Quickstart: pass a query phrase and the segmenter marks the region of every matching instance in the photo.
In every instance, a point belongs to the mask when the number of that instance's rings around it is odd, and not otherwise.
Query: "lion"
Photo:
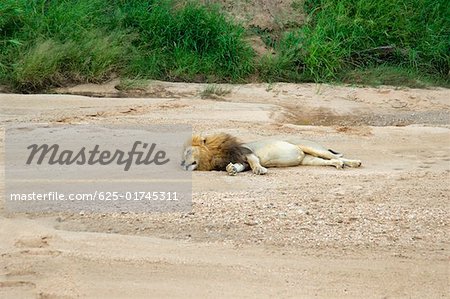
[[[289,167],[302,165],[319,166],[333,166],[340,170],[345,166],[352,167],[361,167],[361,161],[343,158],[343,155],[314,142],[295,137],[282,139],[269,139],[245,143],[240,142],[237,138],[229,134],[223,133],[213,135],[204,137],[196,135],[186,142],[183,151],[183,155],[181,163],[182,168],[189,171],[210,171],[214,170],[225,171],[230,175],[235,175],[238,173],[251,169],[254,174],[261,175],[268,173],[267,168],[278,167]]]

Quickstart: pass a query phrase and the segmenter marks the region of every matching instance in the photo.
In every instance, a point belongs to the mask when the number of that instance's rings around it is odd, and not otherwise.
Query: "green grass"
[[[139,34],[134,43],[139,54],[130,61],[131,66],[128,70],[128,74],[151,77],[160,79],[176,81],[205,81],[209,82],[222,81],[237,81],[245,79],[253,70],[253,52],[248,44],[244,43],[244,29],[225,18],[217,6],[202,6],[191,1],[179,8],[173,6],[171,2],[159,2],[149,8],[144,1],[127,1],[127,13],[123,21],[127,26]]]
[[[375,69],[381,66],[389,66],[391,71],[398,68],[397,75],[414,74],[424,73],[431,77],[439,78],[439,82],[448,82],[450,66],[450,4],[445,0],[394,0],[390,1],[370,0],[306,0],[303,5],[309,20],[306,25],[294,30],[284,33],[276,48],[277,55],[265,58],[260,65],[262,76],[268,80],[330,82],[345,76],[345,72],[353,73],[367,69]]]
[[[229,81],[242,81],[253,71],[254,55],[250,46],[244,42],[244,29],[226,18],[216,6],[204,6],[191,2],[176,5],[174,1],[155,0],[151,1],[137,0],[82,0],[76,1],[60,0],[5,0],[0,3],[0,84],[12,85],[17,91],[30,92],[56,86],[84,82],[100,82],[116,74],[125,77],[143,77],[151,79],[218,82]]]
[[[200,95],[202,99],[209,98],[221,97],[223,96],[231,93],[231,89],[225,88],[222,87],[215,84],[209,84],[211,85],[207,85],[200,93]]]
[[[218,6],[200,4],[194,1],[170,0],[1,0],[0,5],[0,84],[21,92],[35,92],[58,86],[88,82],[101,82],[114,77],[196,82],[244,82],[257,80],[271,82],[283,81],[296,82],[339,82],[374,85],[385,84],[421,87],[436,85],[450,86],[450,3],[444,0],[308,0],[295,2],[295,10],[304,10],[308,17],[304,25],[278,32],[272,32],[255,28],[245,29],[224,14]],[[263,57],[257,57],[246,40],[247,34],[258,34],[276,53]]]
[[[126,91],[124,92],[135,90],[144,90],[151,84],[149,80],[143,79],[136,77],[134,78],[124,78],[120,80],[120,82],[115,88],[121,91]]]
[[[410,68],[403,68],[386,65],[382,65],[374,67],[368,67],[357,69],[353,69],[341,72],[337,80],[342,83],[370,86],[388,85],[399,86],[403,86],[413,88],[428,88],[434,86],[440,86],[450,88],[450,82],[445,80],[438,76],[434,76],[418,72]]]
[[[99,82],[108,78],[125,64],[124,56],[128,52],[130,39],[127,33],[121,30],[109,31],[101,13],[105,13],[103,2],[98,0],[84,1],[32,1],[18,0],[14,1],[6,0],[0,4],[0,32],[3,42],[0,52],[1,61],[0,82],[7,82],[17,90],[27,92],[45,89],[50,86],[56,86],[82,82]]]

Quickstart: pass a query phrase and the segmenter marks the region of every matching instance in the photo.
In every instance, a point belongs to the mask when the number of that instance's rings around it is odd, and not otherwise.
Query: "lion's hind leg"
[[[308,148],[303,148],[301,147],[303,151],[309,155],[327,160],[337,160],[341,161],[344,165],[349,167],[356,168],[361,166],[361,161],[359,160],[355,160],[344,158],[343,159],[343,154],[337,153],[331,150],[322,149]],[[337,166],[336,166],[338,168],[342,168]]]
[[[305,153],[310,156],[316,157],[321,159],[311,160],[313,159],[309,158],[303,163],[317,163],[315,164],[301,164],[304,165],[329,165],[327,164],[320,164],[325,162],[321,160],[332,160],[334,164],[332,165],[338,168],[342,168],[335,165],[342,164],[333,160],[338,160],[342,162],[346,166],[355,168],[361,166],[361,160],[355,160],[343,158],[343,154],[334,151],[326,148],[321,145],[311,141],[305,140],[294,140],[296,145]]]
[[[321,158],[330,160],[333,159],[338,159],[343,157],[343,154],[338,153],[327,149],[322,147],[315,147],[302,144],[297,146],[304,152],[309,155]]]
[[[318,166],[333,166],[339,169],[341,169],[345,166],[356,168],[361,166],[361,161],[359,160],[352,160],[343,158],[331,159],[325,159],[307,154],[303,160],[302,161],[301,165]]]
[[[344,164],[346,166],[354,168],[360,167],[362,163],[360,160],[355,160],[343,158],[339,158],[339,160],[341,160]]]
[[[344,166],[344,162],[340,159],[325,159],[318,157],[312,156],[308,154],[307,153],[301,163],[301,165],[314,166],[333,166],[341,170]]]

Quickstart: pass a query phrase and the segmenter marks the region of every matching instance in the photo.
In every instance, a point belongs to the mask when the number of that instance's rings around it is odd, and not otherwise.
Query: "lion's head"
[[[225,170],[226,166],[231,162],[245,164],[246,162],[246,155],[251,153],[250,149],[246,148],[234,137],[228,134],[222,133],[205,137],[194,135],[185,145],[183,150],[181,166],[186,170],[190,171],[197,170],[203,171],[218,170]]]

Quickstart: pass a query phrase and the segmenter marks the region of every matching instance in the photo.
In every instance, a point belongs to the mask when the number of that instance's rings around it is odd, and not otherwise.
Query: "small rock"
[[[254,221],[245,221],[244,224],[249,226],[253,226],[258,225],[258,222]]]

